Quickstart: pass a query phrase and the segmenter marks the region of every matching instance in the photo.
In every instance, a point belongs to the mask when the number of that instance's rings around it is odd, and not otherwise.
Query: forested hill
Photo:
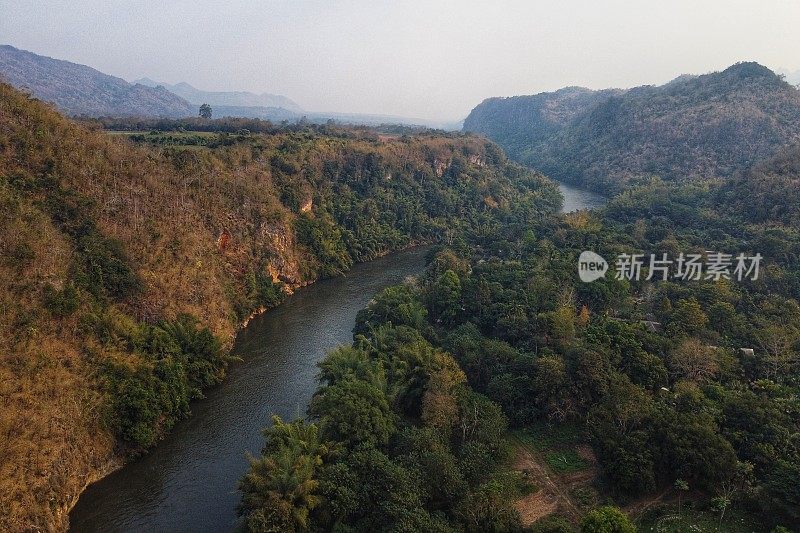
[[[735,210],[743,217],[753,222],[770,226],[779,225],[800,228],[800,143],[782,150],[773,157],[757,164],[747,171],[739,174],[725,184],[718,203]]]
[[[346,271],[352,265],[416,243],[445,241],[456,244],[460,236],[500,225],[521,234],[537,216],[557,210],[561,198],[550,181],[507,161],[501,150],[484,139],[456,134],[378,135],[368,130],[298,125],[282,128],[250,121],[230,134],[188,130],[192,121],[161,121],[164,132],[111,134],[69,121],[46,104],[0,83],[0,347],[0,531],[59,530],[66,527],[66,511],[85,485],[125,458],[143,452],[189,411],[189,401],[224,376],[231,335],[252,313],[276,305],[292,288]],[[230,121],[203,121],[209,129],[238,123]]]
[[[87,66],[43,56],[6,45],[0,45],[0,80],[27,91],[37,98],[53,103],[64,113],[70,115],[107,116],[143,116],[180,117],[196,115],[198,110],[187,101],[163,88],[154,88],[139,84],[132,84],[120,78],[105,74]]]
[[[551,138],[582,115],[610,97],[620,94],[624,91],[612,89],[596,91],[581,87],[566,87],[554,92],[546,92],[530,96],[496,97],[487,99],[473,109],[464,122],[463,130],[484,134],[493,139],[498,139],[507,153],[512,157],[517,157]]]
[[[636,177],[656,175],[667,180],[727,177],[768,157],[800,138],[800,92],[766,67],[753,62],[736,64],[723,71],[699,76],[684,75],[662,86],[646,86],[625,90],[594,91],[572,88],[531,96],[489,99],[477,106],[465,121],[464,130],[484,134],[501,145],[511,157],[555,178],[597,190],[615,191]]]

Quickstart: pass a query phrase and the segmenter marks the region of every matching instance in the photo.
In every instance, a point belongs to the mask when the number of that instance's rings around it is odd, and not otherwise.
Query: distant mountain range
[[[145,77],[134,81],[135,83],[151,87],[161,86],[191,103],[199,106],[205,102],[212,106],[221,106],[235,108],[251,107],[264,108],[281,108],[299,115],[304,111],[292,100],[284,96],[265,93],[259,94],[239,91],[229,92],[216,92],[200,90],[185,82],[178,83],[173,85],[155,81]]]
[[[132,84],[122,79],[102,73],[87,66],[42,56],[6,45],[0,45],[0,78],[42,100],[53,103],[66,114],[96,116],[125,116],[134,115],[168,117],[180,117],[196,115],[198,110],[187,101],[163,88],[153,88],[138,84]]]
[[[597,91],[575,87],[529,96],[487,99],[475,108],[465,121],[463,130],[483,134],[499,143],[511,157],[558,179],[598,190],[611,191],[618,189],[631,179],[656,175],[669,180],[691,179],[698,177],[729,177],[800,139],[800,91],[765,66],[750,62],[736,64],[723,71],[699,76],[684,75],[662,86],[644,86],[626,90],[612,89]]]
[[[331,120],[341,124],[375,126],[392,124],[392,125],[419,126],[450,131],[457,131],[461,129],[462,125],[462,121],[451,121],[404,117],[392,115],[356,113],[334,112],[316,112],[305,115],[308,120],[317,123],[322,123]]]
[[[332,112],[306,112],[292,100],[284,96],[266,93],[258,94],[240,91],[204,91],[184,82],[171,85],[144,77],[130,83],[120,78],[105,74],[87,66],[43,56],[7,45],[0,45],[0,79],[30,93],[35,97],[55,104],[63,113],[74,116],[109,117],[132,116],[177,118],[197,115],[201,104],[206,103],[212,106],[213,117],[236,117],[255,118],[279,122],[285,121],[294,122],[304,119],[320,124],[332,119],[338,123],[360,125],[403,124],[450,130],[460,130],[460,122],[439,121],[384,115]]]
[[[197,107],[204,103],[211,105],[214,117],[237,117],[256,118],[274,121],[296,121],[303,118],[315,123],[323,123],[330,120],[345,124],[374,126],[386,124],[417,125],[440,129],[457,130],[461,128],[461,122],[439,121],[390,115],[335,112],[306,112],[292,100],[284,96],[266,93],[258,94],[240,91],[218,92],[200,90],[185,82],[172,85],[146,78],[135,79],[135,83],[151,87],[162,87],[192,103]]]
[[[186,83],[172,85],[164,84],[145,78],[130,83],[120,78],[108,75],[87,66],[43,56],[7,45],[0,45],[0,79],[20,89],[27,91],[37,98],[55,104],[63,113],[74,116],[132,116],[178,118],[197,115],[201,103],[212,104],[215,118],[230,116],[265,119],[275,121],[297,121],[303,116],[303,111],[298,105],[286,97],[264,93],[260,95],[244,92],[211,92],[199,90]]]

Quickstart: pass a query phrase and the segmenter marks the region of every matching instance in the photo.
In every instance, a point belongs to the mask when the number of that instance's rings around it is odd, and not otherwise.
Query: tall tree
[[[259,459],[251,459],[250,471],[240,480],[239,489],[243,494],[239,513],[245,516],[245,529],[251,531],[303,531],[309,528],[310,512],[322,502],[318,492],[317,469],[323,464],[323,458],[328,452],[328,445],[320,441],[319,428],[313,424],[307,424],[301,420],[291,423],[285,423],[279,417],[273,416],[273,426],[264,431],[266,442]]]

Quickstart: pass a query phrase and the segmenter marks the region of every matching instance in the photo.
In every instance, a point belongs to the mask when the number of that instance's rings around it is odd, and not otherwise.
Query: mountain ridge
[[[138,115],[177,118],[196,114],[195,108],[184,99],[166,90],[130,83],[120,78],[103,73],[89,66],[40,55],[8,45],[0,45],[0,77],[17,88],[28,91],[35,97],[54,104],[66,114],[76,116],[81,115],[94,116],[131,116]]]
[[[593,90],[573,88],[527,96],[485,100],[472,111],[465,121],[464,130],[485,135],[502,146],[511,157],[557,179],[601,191],[614,192],[639,177],[657,175],[668,180],[729,177],[800,139],[800,92],[768,68],[753,61],[734,64],[723,71],[700,75],[683,75],[663,85],[647,85],[626,89]]]
[[[8,45],[0,45],[0,78],[18,89],[28,92],[34,97],[54,104],[60,111],[69,116],[104,117],[142,117],[183,118],[197,115],[201,104],[207,103],[213,107],[213,117],[231,117],[254,118],[276,122],[297,122],[305,118],[314,123],[325,123],[331,120],[340,124],[375,126],[387,124],[411,125],[454,131],[461,129],[461,123],[388,115],[340,112],[307,112],[287,97],[266,93],[258,94],[242,91],[220,92],[198,90],[186,82],[170,85],[147,78],[140,78],[132,83],[120,78],[103,73],[89,66],[44,56]]]
[[[212,106],[247,107],[280,108],[300,115],[304,112],[302,108],[292,100],[285,96],[265,92],[258,94],[246,91],[207,91],[199,89],[186,82],[180,82],[176,84],[170,84],[153,80],[146,77],[136,79],[133,83],[153,87],[160,86],[193,104],[198,105],[206,103]]]

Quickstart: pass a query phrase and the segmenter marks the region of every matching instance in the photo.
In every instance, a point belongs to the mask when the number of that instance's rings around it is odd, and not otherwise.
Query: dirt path
[[[523,526],[529,526],[541,518],[554,513],[559,513],[575,524],[579,523],[580,519],[583,514],[582,508],[572,495],[572,489],[589,486],[598,474],[597,460],[588,444],[576,446],[577,453],[591,466],[585,469],[568,474],[558,474],[552,471],[541,454],[527,446],[524,442],[515,439],[516,449],[514,469],[520,472],[537,487],[537,491],[516,501],[514,506],[520,514]],[[635,500],[622,508],[632,519],[637,519],[653,507],[677,501],[675,492],[670,486],[659,493]]]
[[[557,511],[564,515],[572,522],[578,524],[581,514],[580,508],[569,493],[569,487],[554,473],[546,465],[543,458],[539,457],[521,442],[517,442],[517,455],[513,468],[523,473],[539,490],[517,501],[515,505],[522,519],[523,525],[527,526],[539,519]]]
[[[677,499],[672,488],[668,487],[658,494],[638,499],[623,507],[623,509],[632,519],[637,519],[654,506],[677,501]],[[685,497],[685,501],[688,501],[690,498]]]

